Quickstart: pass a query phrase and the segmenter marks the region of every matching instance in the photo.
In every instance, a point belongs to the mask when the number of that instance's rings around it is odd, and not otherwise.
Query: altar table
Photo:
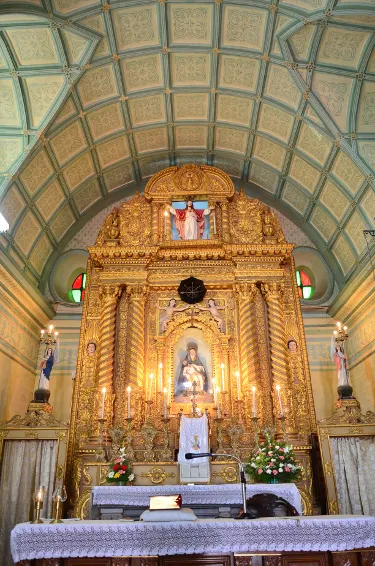
[[[206,519],[193,522],[154,523],[115,521],[86,521],[66,520],[61,524],[37,524],[23,523],[16,526],[11,533],[11,549],[14,562],[38,559],[40,564],[61,565],[99,564],[111,566],[134,563],[128,561],[123,563],[113,557],[156,557],[154,564],[166,564],[159,558],[183,556],[182,562],[189,564],[200,564],[198,555],[212,555],[216,557],[214,564],[227,564],[225,560],[220,561],[217,557],[230,557],[228,564],[233,564],[233,554],[260,554],[275,553],[288,556],[292,553],[305,553],[305,561],[295,557],[294,563],[315,562],[320,566],[328,566],[327,552],[343,552],[373,548],[375,544],[375,517],[359,516],[312,516],[246,520],[220,519]],[[294,560],[288,560],[283,566],[290,566]],[[53,561],[42,559],[58,559]],[[106,562],[105,557],[111,558]],[[174,562],[181,563],[181,559]]]
[[[181,494],[183,506],[191,507],[199,518],[236,517],[242,507],[242,495],[240,482],[233,484],[211,485],[171,485],[149,486],[95,486],[92,491],[91,510],[91,519],[117,519],[127,516],[138,518],[144,509],[148,509],[150,496],[159,495],[168,495]],[[295,484],[291,483],[283,484],[247,484],[247,498],[259,493],[274,493],[285,499],[297,509],[298,513],[302,514],[301,496]]]

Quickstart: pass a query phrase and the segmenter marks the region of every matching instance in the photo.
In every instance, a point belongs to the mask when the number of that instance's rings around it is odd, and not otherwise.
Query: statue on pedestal
[[[338,377],[338,391],[340,399],[347,398],[352,398],[353,390],[349,382],[349,372],[347,362],[347,356],[344,350],[343,346],[336,342],[332,336],[331,341],[331,358],[334,362],[336,366]]]
[[[54,349],[50,346],[47,347],[43,358],[40,365],[40,373],[38,385],[38,389],[49,390],[50,388],[50,375],[54,364],[58,362],[59,354],[59,342],[57,339],[56,344]]]
[[[202,239],[204,230],[205,216],[210,214],[211,210],[215,208],[212,206],[203,210],[195,209],[192,201],[189,200],[185,209],[179,210],[169,205],[168,208],[171,214],[175,216],[176,227],[181,240],[193,240]]]

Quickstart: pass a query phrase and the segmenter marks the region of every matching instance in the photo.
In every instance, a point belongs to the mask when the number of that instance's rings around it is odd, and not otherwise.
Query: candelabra
[[[56,344],[58,337],[58,333],[56,330],[53,334],[53,330],[54,326],[50,324],[47,331],[43,329],[41,330],[40,343],[41,344],[45,345],[47,347],[53,344],[53,345]]]
[[[29,522],[33,524],[39,524],[44,522],[40,519],[40,513],[43,507],[44,496],[45,496],[46,491],[44,486],[39,486],[39,487],[35,492],[33,497],[36,514],[35,519]]]
[[[163,425],[164,435],[163,444],[163,448],[160,455],[162,460],[165,461],[172,461],[172,452],[170,448],[169,447],[169,442],[168,425],[171,419],[167,417],[163,417]]]
[[[242,413],[243,412],[242,407],[243,403],[242,399],[237,399],[238,411],[238,422],[239,424],[243,424],[243,420]]]
[[[99,425],[98,446],[98,447],[95,452],[95,461],[100,462],[102,462],[106,460],[106,452],[103,445],[104,429],[104,424],[107,420],[104,418],[100,418],[98,419]]]
[[[335,343],[343,347],[349,336],[347,332],[348,328],[347,327],[342,325],[341,322],[337,322],[337,328],[338,329],[334,330],[333,335]]]
[[[133,447],[132,446],[132,424],[131,424],[133,419],[130,417],[126,418],[127,424],[126,445],[126,455],[127,457],[131,462],[134,461],[135,456]]]
[[[286,430],[286,419],[285,414],[281,414],[281,416],[277,418],[280,421],[282,430],[283,432],[283,438],[285,442],[288,442],[288,434]]]
[[[258,422],[259,418],[258,417],[254,415],[251,419],[253,423],[254,436],[255,444],[258,448],[259,444],[259,437],[258,426]]]

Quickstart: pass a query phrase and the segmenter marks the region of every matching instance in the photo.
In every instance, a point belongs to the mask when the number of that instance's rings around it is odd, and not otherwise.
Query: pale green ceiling
[[[156,171],[170,165],[188,162],[214,164],[237,179],[237,183],[275,206],[303,227],[330,263],[340,284],[348,280],[364,261],[365,243],[362,233],[375,216],[374,174],[375,168],[375,1],[317,0],[162,1],[38,0],[11,3],[0,0],[0,173],[4,174],[0,209],[10,224],[10,229],[0,242],[13,262],[37,285],[44,278],[53,260],[79,227],[108,203],[131,193]],[[39,87],[43,76],[46,88]]]

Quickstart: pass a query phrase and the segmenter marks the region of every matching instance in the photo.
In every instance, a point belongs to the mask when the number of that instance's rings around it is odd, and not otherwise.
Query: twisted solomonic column
[[[239,325],[239,339],[240,361],[241,378],[243,393],[252,386],[257,384],[257,353],[256,332],[254,312],[254,301],[257,291],[255,284],[241,283],[237,283],[235,289],[237,298]]]
[[[287,346],[287,342],[285,332],[285,327],[282,304],[282,286],[275,282],[262,284],[262,291],[267,304],[268,324],[270,347],[270,356],[273,387],[275,389],[276,385],[280,385],[281,390],[280,392],[284,409],[288,414],[287,425],[289,429],[292,425],[292,409],[290,401],[288,373]],[[276,417],[280,415],[276,391],[273,389],[274,405],[274,414]]]
[[[144,285],[137,285],[126,290],[130,294],[129,311],[128,336],[128,349],[127,353],[128,363],[128,383],[132,386],[142,387],[144,380],[145,334],[145,304],[147,296],[147,287]]]
[[[121,287],[113,285],[102,285],[99,290],[99,296],[101,300],[100,326],[99,333],[99,350],[97,370],[97,386],[100,391],[105,386],[108,392],[112,392],[113,386],[114,357],[115,353],[116,314],[116,309],[119,297],[121,296],[122,291]]]

